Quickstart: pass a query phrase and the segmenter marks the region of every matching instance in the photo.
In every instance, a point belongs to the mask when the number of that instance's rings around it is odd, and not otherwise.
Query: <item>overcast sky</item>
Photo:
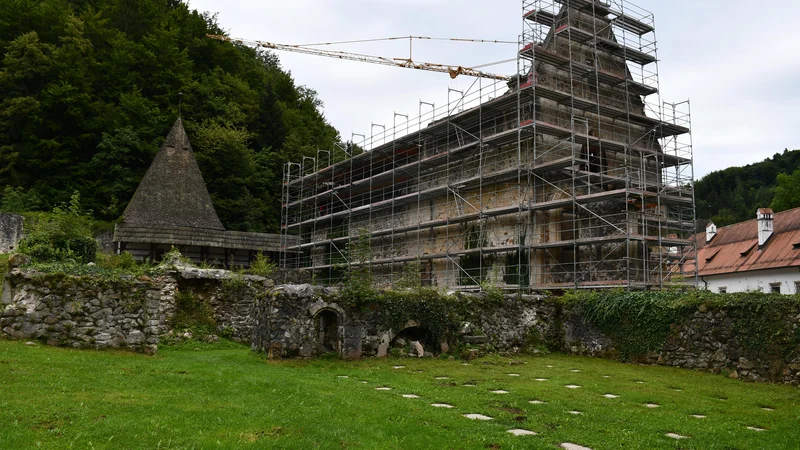
[[[636,0],[635,4],[655,14],[662,100],[673,102],[691,99],[696,176],[700,177],[712,171],[759,161],[785,149],[800,149],[800,18],[800,0],[766,0],[757,4],[749,0]],[[304,44],[412,35],[517,41],[522,29],[520,0],[261,0],[190,0],[190,8],[217,13],[220,25],[233,37],[289,44]],[[291,72],[297,83],[315,89],[324,103],[325,115],[347,140],[353,132],[369,135],[372,123],[391,125],[396,111],[416,116],[420,100],[446,105],[449,87],[465,90],[475,81],[464,76],[452,81],[447,75],[281,52],[279,56],[283,67]],[[414,43],[414,60],[468,66],[473,66],[515,58],[517,45],[459,43],[440,41],[427,41]],[[408,41],[355,44],[324,48],[393,57],[408,57]],[[484,68],[488,72],[508,74],[516,72],[516,62]]]

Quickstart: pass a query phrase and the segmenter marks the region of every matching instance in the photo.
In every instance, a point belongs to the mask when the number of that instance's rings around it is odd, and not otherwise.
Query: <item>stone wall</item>
[[[148,278],[110,282],[103,282],[91,277],[77,277],[61,275],[45,275],[15,269],[5,277],[2,298],[3,309],[0,313],[0,329],[3,335],[18,339],[37,339],[52,345],[80,348],[116,348],[125,347],[152,354],[156,351],[160,336],[168,331],[168,320],[174,308],[175,282],[170,277]]]
[[[23,227],[24,219],[21,215],[10,213],[4,213],[0,212],[0,253],[9,253],[13,251],[23,236]]]
[[[491,351],[531,354],[545,349],[581,355],[616,358],[620,353],[611,339],[586,321],[580,309],[569,307],[552,298],[537,296],[488,296],[484,294],[458,294],[443,301],[447,312],[439,324],[441,333],[426,333],[426,319],[412,310],[404,310],[403,323],[394,323],[385,309],[389,303],[377,301],[354,306],[343,300],[336,289],[309,285],[273,285],[272,281],[261,277],[236,275],[226,271],[191,268],[169,268],[157,276],[113,281],[96,278],[26,272],[15,269],[5,278],[0,315],[0,335],[18,339],[37,339],[48,344],[84,348],[128,348],[153,354],[164,336],[174,337],[171,323],[179,307],[179,294],[188,294],[208,306],[219,334],[252,344],[252,350],[274,357],[308,357],[333,352],[347,358],[408,354],[423,355],[445,352],[469,358]],[[639,362],[726,373],[740,379],[800,384],[800,306],[782,315],[780,320],[748,325],[742,306],[711,308],[704,304],[672,325],[660,350],[639,357]],[[771,336],[781,335],[783,340],[758,341],[766,325]],[[425,336],[438,335],[436,343],[426,340]]]
[[[489,351],[511,352],[534,352],[546,349],[587,356],[617,358],[619,353],[612,340],[586,321],[580,309],[566,307],[551,298],[532,296],[506,297],[501,301],[488,301],[484,294],[459,294],[449,301],[451,314],[445,337],[438,345],[441,350],[469,357]],[[330,350],[321,347],[319,313],[328,310],[335,315],[338,331],[335,351],[348,358],[386,355],[406,328],[419,327],[421,319],[412,318],[402,327],[392,328],[378,303],[358,308],[346,307],[334,289],[303,285],[299,286],[279,286],[254,307],[253,350],[275,357],[313,356]],[[755,348],[744,334],[752,331],[737,330],[733,323],[734,310],[718,309],[712,311],[702,305],[699,310],[673,325],[660,351],[641,356],[640,362],[727,373],[732,377],[750,380],[800,384],[800,341],[794,344],[797,348]],[[777,331],[788,336],[800,336],[800,309],[777,326]]]

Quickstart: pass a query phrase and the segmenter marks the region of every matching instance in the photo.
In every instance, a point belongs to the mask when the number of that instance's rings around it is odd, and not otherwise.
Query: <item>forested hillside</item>
[[[280,68],[277,56],[204,38],[206,33],[223,33],[215,17],[194,12],[179,0],[5,0],[0,10],[0,188],[0,210],[49,210],[57,203],[68,201],[75,190],[80,192],[83,205],[104,221],[118,219],[178,114],[179,99],[182,92],[182,116],[220,218],[229,229],[252,231],[276,231],[278,226],[282,164],[288,154],[296,161],[303,154],[313,155],[317,148],[330,148],[340,137],[320,113],[321,103],[313,90],[295,84],[290,74]]]
[[[800,150],[790,151],[786,150],[781,154],[777,154],[761,162],[741,167],[733,167],[708,174],[696,183],[697,216],[699,220],[711,220],[719,227],[755,218],[755,213],[758,208],[771,206],[778,211],[800,206],[793,197],[796,191],[800,190],[800,184],[792,182],[796,178],[800,178],[800,172],[795,173],[800,167]],[[781,186],[779,198],[775,198],[776,188],[779,184],[779,177]]]

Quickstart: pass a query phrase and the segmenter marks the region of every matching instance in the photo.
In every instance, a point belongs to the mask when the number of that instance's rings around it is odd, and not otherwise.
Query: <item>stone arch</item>
[[[320,302],[309,308],[309,313],[312,318],[312,329],[313,353],[320,354],[335,352],[341,355],[343,350],[344,328],[344,320],[345,316],[344,311],[337,305]]]
[[[402,348],[410,353],[417,353],[419,357],[420,355],[417,347],[411,343],[418,342],[421,346],[423,352],[440,353],[440,342],[436,342],[431,338],[429,330],[422,326],[416,321],[410,320],[396,332],[392,329],[385,332],[381,340],[378,350],[378,356],[386,356],[391,348]]]

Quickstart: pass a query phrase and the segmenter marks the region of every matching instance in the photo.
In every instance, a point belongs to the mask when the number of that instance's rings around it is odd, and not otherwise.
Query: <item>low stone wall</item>
[[[114,348],[125,347],[152,354],[156,352],[160,336],[168,331],[167,320],[174,308],[175,281],[166,276],[154,280],[146,278],[105,283],[91,277],[78,277],[59,275],[47,276],[31,272],[15,270],[5,277],[2,299],[3,309],[0,313],[0,330],[8,337],[20,339],[38,339],[50,345],[68,346],[78,348]]]
[[[555,299],[532,296],[506,297],[501,301],[487,301],[484,295],[458,295],[448,301],[451,313],[445,336],[440,344],[443,351],[459,351],[461,356],[470,357],[488,351],[515,352],[533,352],[546,349],[588,356],[617,358],[619,353],[613,341],[596,327],[586,322],[580,309],[565,307]],[[274,357],[311,356],[331,350],[320,346],[320,311],[330,311],[337,325],[336,350],[344,357],[385,356],[404,328],[418,327],[421,320],[410,319],[404,326],[392,328],[378,303],[358,308],[345,306],[337,291],[329,288],[302,286],[278,286],[254,306],[253,350]],[[661,349],[638,358],[640,362],[727,373],[732,377],[750,380],[800,384],[800,310],[778,325],[777,332],[796,337],[789,348],[756,347],[747,334],[757,332],[752,330],[737,330],[735,324],[736,310],[720,308],[713,310],[701,305],[697,311],[672,326]]]
[[[24,225],[24,220],[23,216],[17,214],[0,212],[0,253],[11,253],[16,247],[18,243],[23,237]]]
[[[272,281],[261,277],[236,275],[226,271],[181,268],[165,270],[158,276],[112,281],[97,278],[41,274],[14,269],[5,279],[0,316],[0,335],[18,339],[37,339],[49,344],[85,348],[125,347],[154,354],[160,341],[171,334],[180,295],[187,295],[207,306],[218,334],[251,344],[253,350],[273,357],[308,357],[332,352],[348,358],[405,354],[423,355],[443,352],[469,358],[488,352],[531,353],[548,349],[589,356],[618,358],[621,353],[612,339],[587,321],[579,307],[566,307],[558,299],[536,296],[504,297],[462,294],[433,300],[442,303],[445,313],[425,316],[414,309],[403,311],[401,323],[397,321],[397,304],[365,301],[356,306],[344,301],[336,289],[309,285],[273,285]],[[789,306],[779,319],[765,318],[762,324],[751,324],[752,306],[742,305],[711,308],[703,303],[671,325],[661,348],[636,359],[641,362],[728,373],[732,378],[800,384],[800,307]],[[424,334],[434,316],[441,332]],[[436,343],[425,339],[435,334]]]

